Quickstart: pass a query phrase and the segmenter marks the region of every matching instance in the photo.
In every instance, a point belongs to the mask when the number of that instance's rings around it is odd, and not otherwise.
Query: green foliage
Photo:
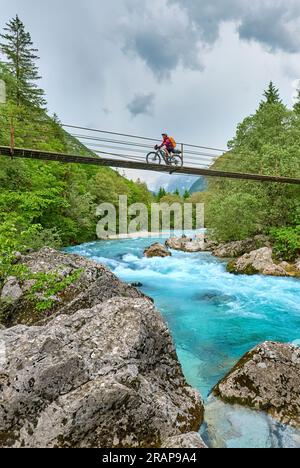
[[[118,210],[118,195],[128,195],[128,203],[143,202],[149,206],[153,198],[146,185],[140,182],[136,183],[128,180],[109,168],[98,168],[94,166],[42,162],[0,157],[0,282],[10,275],[18,275],[18,267],[13,264],[16,250],[22,253],[30,249],[36,250],[44,246],[59,248],[65,245],[87,242],[96,239],[96,206],[103,202],[114,203]],[[15,146],[71,154],[91,156],[95,154],[63,129],[57,116],[49,117],[44,109],[43,92],[36,87],[35,83],[38,78],[35,51],[32,46],[30,36],[17,16],[9,22],[2,37],[3,41],[2,49],[8,59],[8,64],[0,63],[0,79],[5,80],[7,91],[7,103],[0,106],[0,145],[9,146],[11,125],[15,134]]]
[[[38,58],[37,53],[37,49],[33,48],[31,37],[29,33],[25,31],[25,27],[18,15],[9,21],[4,29],[4,34],[0,34],[0,36],[3,41],[0,46],[8,61],[8,68],[14,78],[10,83],[10,90],[18,106],[22,104],[38,107],[44,106],[46,102],[44,98],[44,92],[36,85],[36,81],[40,79],[37,67],[35,63]]]
[[[277,257],[283,259],[287,261],[292,261],[296,259],[300,254],[300,224],[295,227],[273,228],[270,232],[271,236],[275,243],[274,248],[274,252]]]
[[[184,200],[188,200],[190,198],[190,194],[189,190],[185,190],[184,195],[183,196]]]
[[[261,105],[268,104],[273,104],[282,103],[282,102],[280,98],[279,90],[275,87],[272,81],[271,81],[266,92],[265,90],[263,96],[264,94],[265,101],[262,102]]]
[[[270,227],[276,228],[299,225],[300,215],[300,187],[295,185],[214,179],[209,182],[209,198],[206,207],[206,223],[214,237],[221,241],[227,241],[243,239],[259,233],[268,234]],[[218,170],[264,174],[300,178],[300,117],[296,112],[288,110],[280,101],[274,89],[270,87],[267,100],[254,115],[246,118],[238,127],[235,138],[229,144],[230,151],[217,160],[212,169]]]
[[[159,201],[164,197],[168,194],[167,193],[166,190],[162,187],[161,186],[157,195],[157,201]]]
[[[28,279],[34,280],[34,284],[31,288],[26,297],[35,305],[36,310],[41,311],[50,310],[55,303],[55,296],[60,293],[66,290],[68,287],[79,279],[84,269],[77,269],[71,274],[70,274],[63,279],[62,280],[58,273],[44,273],[32,274],[28,275]]]
[[[300,115],[300,90],[298,90],[297,99],[295,103],[293,108],[296,114],[299,115]]]

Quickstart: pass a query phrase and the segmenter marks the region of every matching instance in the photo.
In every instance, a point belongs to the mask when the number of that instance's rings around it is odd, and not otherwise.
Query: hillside
[[[127,194],[130,203],[143,202],[150,204],[152,197],[145,184],[132,182],[119,175],[117,171],[107,168],[98,168],[90,166],[21,160],[11,160],[10,158],[0,157],[0,273],[9,256],[9,252],[41,248],[45,245],[58,248],[66,245],[90,241],[96,239],[96,206],[103,202],[111,202],[118,208],[118,196]],[[15,77],[3,62],[0,66],[0,78],[7,83],[7,104],[0,104],[0,145],[9,145],[10,137],[10,122],[12,117],[15,130],[15,146],[85,155],[93,154],[88,149],[64,130],[56,117],[49,117],[45,108],[34,106],[26,102],[18,104],[15,95]]]
[[[222,242],[245,239],[258,234],[266,234],[272,237],[276,243],[276,247],[279,257],[287,259],[300,255],[300,190],[299,186],[294,185],[213,179],[209,179],[208,198],[209,202],[206,207],[206,223],[212,236]],[[246,172],[300,178],[300,119],[299,106],[295,106],[293,110],[289,110],[280,100],[278,92],[271,83],[269,88],[264,94],[266,99],[260,103],[259,107],[255,114],[248,117],[238,126],[236,136],[229,144],[230,151],[218,159],[213,165],[212,169],[241,172]]]

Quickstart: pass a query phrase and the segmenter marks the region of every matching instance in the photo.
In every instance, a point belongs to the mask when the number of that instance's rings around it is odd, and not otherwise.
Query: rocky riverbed
[[[105,266],[77,255],[70,255],[46,248],[26,256],[17,255],[15,260],[23,275],[7,278],[0,289],[1,326],[0,331],[0,447],[135,447],[206,448],[198,432],[204,420],[204,405],[198,392],[188,385],[183,375],[169,330],[150,298],[134,287],[121,281]],[[268,342],[260,345],[245,355],[241,360],[214,388],[215,402],[208,404],[207,424],[211,446],[225,446],[217,419],[226,413],[222,401],[229,403],[229,413],[232,404],[265,412],[275,420],[273,433],[277,433],[276,422],[300,428],[299,377],[299,347],[280,343]],[[157,260],[151,254],[168,249],[157,245],[150,250],[150,256],[142,260],[149,276],[147,265]],[[167,255],[161,262],[177,262],[176,255],[182,256],[181,252],[173,252],[172,256]],[[209,350],[204,347],[201,359],[209,365]],[[235,245],[235,253],[243,247]],[[229,416],[236,420],[235,412]]]
[[[0,369],[0,447],[158,447],[164,444],[171,444],[179,436],[180,444],[184,444],[185,433],[197,432],[203,420],[204,409],[200,395],[185,381],[168,328],[150,299],[136,289],[121,282],[104,266],[74,255],[68,255],[49,249],[45,249],[18,260],[33,273],[56,274],[62,281],[74,271],[80,270],[80,276],[57,295],[50,309],[42,312],[35,309],[36,303],[28,293],[29,285],[15,278],[8,278],[2,290],[2,304],[6,319],[5,325],[19,324],[0,331],[1,354]],[[190,445],[191,436],[186,439]]]
[[[193,238],[185,236],[179,237],[171,237],[165,242],[165,246],[156,243],[147,250],[146,255],[150,252],[152,256],[165,257],[171,254],[168,249],[173,250],[182,251],[187,253],[204,252],[211,252],[214,256],[228,260],[228,272],[235,274],[244,274],[248,275],[259,274],[270,276],[300,277],[300,257],[294,262],[277,261],[275,257],[271,243],[268,237],[259,235],[251,239],[220,244],[210,240],[205,235],[197,235]]]

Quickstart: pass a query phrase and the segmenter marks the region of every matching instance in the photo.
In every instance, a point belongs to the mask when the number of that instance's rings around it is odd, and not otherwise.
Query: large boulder
[[[292,345],[273,342],[265,342],[255,348],[244,356],[228,375],[214,388],[213,394],[228,403],[242,405],[259,410],[265,411],[280,422],[300,428],[300,348]]]
[[[191,432],[198,431],[203,419],[203,405],[198,393],[186,384],[168,328],[150,301],[146,299],[115,298],[85,310],[80,310],[71,315],[60,315],[44,325],[28,327],[21,325],[0,332],[0,341],[5,349],[0,365],[1,400],[0,405],[0,447],[120,447],[158,447],[168,438]]]
[[[241,274],[260,274],[274,276],[289,276],[289,274],[282,266],[275,263],[273,259],[273,252],[271,248],[266,247],[256,250],[244,255],[236,260],[229,263],[228,266],[228,271],[232,273]]]
[[[207,447],[203,441],[199,433],[193,432],[185,434],[184,434],[177,436],[171,437],[164,441],[161,447],[161,448],[176,449],[186,449],[190,448],[199,449],[207,449]]]
[[[184,236],[180,237],[170,237],[166,242],[166,246],[171,249],[185,252],[190,253],[208,251],[207,245],[202,234],[193,238]]]
[[[0,307],[5,326],[12,326],[18,324],[32,325],[60,314],[71,314],[83,308],[88,308],[117,296],[134,298],[145,297],[138,290],[122,282],[110,271],[103,265],[76,255],[70,255],[48,248],[44,248],[39,251],[23,257],[19,259],[19,265],[28,270],[29,279],[17,280],[13,278],[8,278],[1,292]],[[58,292],[47,299],[47,277],[51,278],[53,275]],[[41,281],[44,277],[45,288],[32,290]],[[37,304],[46,304],[41,312]],[[68,280],[73,277],[73,281]]]
[[[16,304],[22,296],[23,293],[21,288],[19,282],[16,277],[8,277],[2,289],[0,297],[0,301],[5,304],[12,305],[12,304]]]
[[[156,243],[145,249],[144,254],[147,258],[159,257],[163,258],[172,256],[171,255],[171,254],[164,245],[163,245],[159,243]]]
[[[221,258],[235,258],[251,252],[265,246],[270,247],[269,239],[264,236],[255,236],[254,238],[250,238],[245,240],[231,242],[219,245],[215,248],[213,250],[214,255]]]

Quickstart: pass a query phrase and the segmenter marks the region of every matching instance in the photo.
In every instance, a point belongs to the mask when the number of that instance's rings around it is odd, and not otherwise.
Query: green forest
[[[59,248],[67,245],[94,240],[96,235],[96,206],[103,202],[112,202],[118,208],[118,196],[127,194],[129,203],[144,202],[149,207],[154,198],[145,184],[130,181],[111,169],[88,166],[19,160],[1,157],[0,162],[0,276],[6,276],[10,270],[14,252],[40,248],[45,245]],[[155,200],[169,202],[180,201],[205,202],[206,222],[210,236],[221,242],[244,239],[260,233],[269,235],[275,243],[275,251],[288,260],[295,258],[300,252],[300,187],[295,185],[233,181],[226,179],[210,179],[207,192],[200,194],[185,193],[182,199],[178,193],[168,195],[162,188]],[[1,35],[0,44],[5,60],[0,63],[0,79],[6,83],[7,101],[0,105],[0,145],[10,145],[10,128],[14,127],[16,146],[83,155],[92,155],[90,151],[63,129],[57,116],[49,116],[45,94],[39,86],[38,54],[22,21],[17,17],[8,22]],[[300,98],[291,111],[280,100],[279,92],[271,82],[255,114],[248,117],[238,126],[236,136],[229,143],[229,151],[214,163],[213,169],[295,177],[300,177]]]
[[[80,243],[96,239],[96,206],[103,202],[111,202],[118,206],[118,196],[127,194],[129,203],[144,202],[148,205],[152,202],[152,197],[145,184],[130,181],[108,168],[97,168],[93,166],[53,163],[19,160],[0,157],[0,267],[3,276],[9,272],[14,251],[24,252],[30,249],[38,249],[45,245],[58,248],[74,243]],[[45,94],[38,86],[39,76],[37,65],[37,52],[33,46],[31,38],[20,19],[16,17],[8,23],[1,37],[1,48],[5,56],[5,62],[0,62],[0,79],[6,83],[7,100],[5,104],[0,104],[0,145],[10,145],[10,128],[13,123],[15,135],[15,146],[83,155],[93,154],[77,140],[64,131],[56,115],[50,117],[47,112]]]
[[[234,181],[210,178],[208,192],[205,196],[206,206],[206,223],[212,236],[222,242],[245,239],[260,233],[269,235],[275,243],[275,252],[287,260],[293,260],[300,252],[300,185],[293,185],[274,183],[262,183],[243,181]],[[288,109],[281,100],[279,92],[271,82],[255,114],[248,117],[238,126],[236,136],[229,143],[230,151],[217,160],[212,169],[300,178],[300,92],[297,102],[292,110]]]

